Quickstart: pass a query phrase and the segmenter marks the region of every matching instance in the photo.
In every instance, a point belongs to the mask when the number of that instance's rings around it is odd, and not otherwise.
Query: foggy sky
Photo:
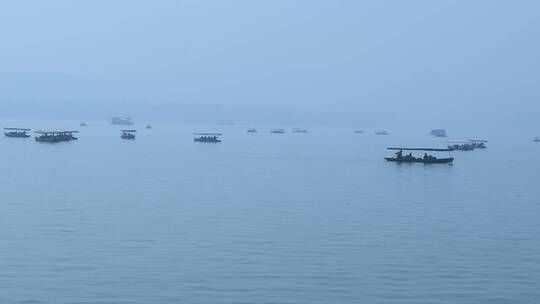
[[[399,119],[403,117],[444,119],[453,116],[505,118],[533,117],[540,114],[539,90],[540,80],[540,1],[346,1],[282,0],[134,1],[130,0],[56,1],[0,1],[0,102],[38,107],[59,102],[81,108],[104,109],[110,106],[171,104],[176,105],[218,105],[226,108],[265,107],[288,108],[317,112],[334,111],[368,117]],[[4,106],[2,115],[10,115],[11,106]]]

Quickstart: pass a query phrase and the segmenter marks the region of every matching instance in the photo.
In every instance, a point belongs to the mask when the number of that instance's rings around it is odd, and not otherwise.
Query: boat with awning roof
[[[452,149],[438,148],[419,148],[397,147],[389,147],[388,150],[393,150],[397,151],[394,157],[385,158],[386,161],[401,163],[413,163],[436,164],[448,164],[454,161],[454,157],[441,158],[435,157],[427,152],[449,152],[453,151]],[[424,152],[423,157],[417,157],[413,156],[412,152],[408,154],[404,155],[402,151],[418,151]]]

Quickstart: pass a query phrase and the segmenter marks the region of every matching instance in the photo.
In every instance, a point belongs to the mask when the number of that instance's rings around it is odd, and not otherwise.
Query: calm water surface
[[[53,145],[21,139],[0,138],[1,161],[0,190],[0,303],[307,303],[536,303],[540,297],[540,144],[535,144],[526,136],[494,135],[485,151],[454,152],[455,164],[434,166],[393,164],[382,161],[388,145],[443,145],[445,141],[427,136],[428,131],[392,130],[390,136],[374,136],[371,131],[357,135],[346,129],[313,129],[307,134],[270,135],[265,128],[257,134],[245,134],[245,127],[201,126],[155,124],[153,130],[140,130],[136,141],[120,140],[119,127],[94,122],[80,132],[80,141]],[[192,131],[224,131],[223,144],[193,143]],[[40,128],[78,129],[77,122],[9,122],[4,123]]]

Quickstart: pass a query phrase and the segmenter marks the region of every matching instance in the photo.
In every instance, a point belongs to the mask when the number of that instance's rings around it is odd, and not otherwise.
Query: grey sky
[[[539,94],[540,82],[540,1],[347,1],[282,0],[254,1],[138,1],[126,0],[104,1],[22,1],[0,2],[0,86],[2,99],[35,100],[61,99],[81,103],[137,101],[287,107],[325,111],[393,113],[422,111],[422,115],[438,115],[442,112],[457,115],[463,112],[516,115],[540,110]]]

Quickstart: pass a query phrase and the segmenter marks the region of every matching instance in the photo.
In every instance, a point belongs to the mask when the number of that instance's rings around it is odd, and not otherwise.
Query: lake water
[[[390,130],[390,136],[373,136],[373,129],[357,135],[346,129],[312,128],[308,134],[271,135],[265,127],[257,134],[246,134],[246,127],[155,124],[152,130],[141,129],[135,141],[121,140],[118,126],[90,122],[79,134],[80,141],[58,144],[40,144],[31,139],[0,138],[1,163],[0,188],[0,303],[210,303],[536,303],[540,297],[540,145],[530,141],[535,134],[491,134],[486,151],[454,152],[455,165],[399,165],[382,160],[393,153],[384,148],[393,145],[444,145],[444,140],[428,136],[429,130]],[[7,124],[42,129],[79,129],[77,122],[53,121],[3,121]],[[191,134],[197,131],[223,131],[221,144],[194,143]],[[459,138],[468,138],[463,130]]]

